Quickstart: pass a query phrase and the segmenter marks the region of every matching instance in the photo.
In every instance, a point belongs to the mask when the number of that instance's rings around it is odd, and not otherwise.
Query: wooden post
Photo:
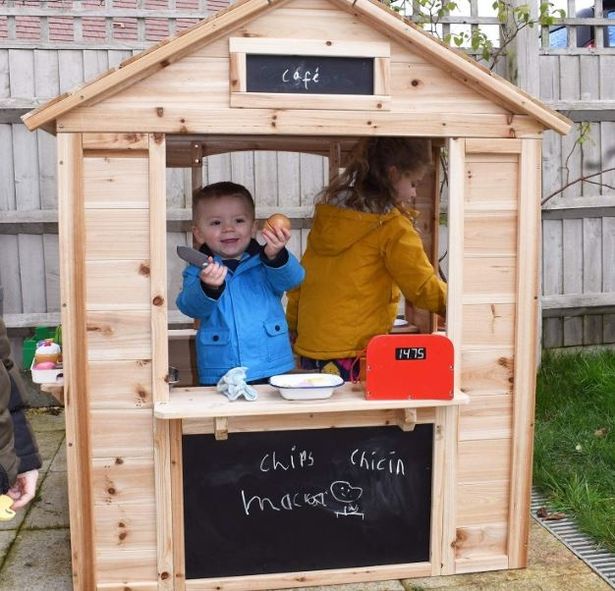
[[[65,399],[68,484],[73,581],[74,591],[88,591],[96,588],[95,576],[94,533],[93,527],[90,434],[89,426],[87,336],[85,310],[85,229],[83,191],[83,155],[81,134],[68,134],[58,133],[59,233],[61,237],[60,243],[61,307],[63,338],[63,359],[65,371]]]
[[[527,563],[527,548],[529,532],[529,516],[533,445],[533,428],[536,372],[535,357],[537,317],[540,228],[540,142],[530,140],[523,140],[520,165],[517,272],[517,299],[514,364],[512,460],[511,489],[509,509],[509,533],[508,544],[509,568],[525,567]]]
[[[448,144],[449,160],[449,205],[448,209],[449,247],[449,272],[447,314],[447,334],[454,345],[454,385],[456,390],[460,389],[461,375],[462,313],[464,232],[465,190],[464,168],[465,164],[465,140],[451,139]],[[441,574],[453,574],[455,570],[455,549],[457,514],[457,460],[459,408],[448,407],[439,411],[443,432],[443,465],[441,560]]]
[[[169,402],[168,369],[168,346],[166,246],[165,135],[161,134],[149,134],[149,166],[150,248],[150,294],[152,317],[152,394],[154,402]],[[157,567],[159,591],[170,591],[174,588],[175,574],[173,560],[173,543],[171,481],[170,434],[169,422],[154,420],[154,445],[156,504],[157,510]]]
[[[329,148],[329,181],[333,180],[338,174],[342,166],[341,159],[341,146],[340,142],[335,141],[330,143]]]
[[[511,43],[512,49],[507,58],[506,71],[506,77],[512,82],[534,96],[540,96],[539,58],[540,38],[540,27],[526,27],[519,32]],[[529,2],[532,21],[538,18],[537,2]],[[513,0],[512,6],[516,7],[527,3],[522,0]]]

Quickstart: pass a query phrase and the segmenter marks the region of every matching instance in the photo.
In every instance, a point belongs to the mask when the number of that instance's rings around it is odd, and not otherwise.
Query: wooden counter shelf
[[[470,398],[465,394],[458,392],[452,400],[366,400],[361,387],[347,382],[335,391],[332,397],[326,399],[302,401],[290,401],[283,399],[274,387],[266,385],[255,386],[259,397],[254,401],[240,400],[230,401],[224,395],[216,393],[213,387],[191,388],[182,388],[172,389],[169,403],[160,402],[155,404],[154,411],[155,417],[161,419],[172,419],[252,416],[259,415],[331,412],[347,412],[371,410],[410,409],[467,404]]]
[[[362,387],[347,382],[335,391],[331,398],[305,401],[290,401],[283,399],[275,388],[267,385],[255,386],[259,396],[256,401],[239,400],[229,401],[223,394],[217,394],[212,387],[192,388],[179,388],[171,390],[169,402],[157,402],[154,407],[154,417],[164,420],[182,420],[183,433],[213,432],[218,439],[225,439],[230,431],[254,431],[274,429],[299,429],[380,425],[396,425],[405,430],[413,430],[415,423],[434,422],[434,412],[436,408],[469,403],[469,396],[458,392],[452,400],[368,400],[364,398]],[[233,419],[233,424],[229,425],[229,419]]]

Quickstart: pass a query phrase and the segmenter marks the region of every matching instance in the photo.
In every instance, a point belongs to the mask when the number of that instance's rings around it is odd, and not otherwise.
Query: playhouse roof
[[[239,0],[227,9],[219,11],[176,37],[168,39],[123,62],[115,69],[110,70],[94,80],[56,98],[23,116],[22,120],[30,131],[41,127],[55,134],[55,121],[75,108],[96,103],[157,72],[247,21],[276,6],[284,4],[286,0]],[[410,46],[412,50],[444,70],[452,77],[513,112],[530,116],[546,127],[566,135],[573,123],[514,85],[481,65],[461,51],[450,48],[432,35],[427,33],[377,0],[330,0],[335,6],[361,14],[382,32]]]

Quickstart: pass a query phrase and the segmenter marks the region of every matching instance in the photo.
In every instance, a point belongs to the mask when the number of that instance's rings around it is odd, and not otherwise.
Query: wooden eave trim
[[[171,40],[167,39],[147,50],[122,62],[116,69],[110,70],[94,80],[65,94],[55,98],[23,116],[22,121],[30,131],[43,127],[50,131],[49,123],[76,107],[91,103],[102,95],[108,96],[125,88],[180,59],[197,44],[202,43],[210,36],[220,34],[229,28],[236,26],[243,20],[254,17],[262,12],[284,3],[289,0],[239,0],[228,8],[218,12]]]
[[[460,81],[480,92],[485,92],[496,97],[498,103],[506,105],[514,111],[520,111],[533,117],[548,128],[563,135],[567,134],[573,125],[572,121],[548,107],[510,82],[487,69],[462,52],[449,47],[433,36],[421,30],[417,26],[377,0],[330,0],[349,10],[354,10],[366,16],[369,20],[376,21],[403,42],[408,42],[423,55],[445,69]]]

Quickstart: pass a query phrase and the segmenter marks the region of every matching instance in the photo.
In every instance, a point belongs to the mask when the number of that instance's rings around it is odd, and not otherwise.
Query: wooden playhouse
[[[59,220],[71,538],[75,589],[117,591],[224,589],[249,590],[425,576],[522,567],[526,564],[532,455],[534,392],[537,347],[541,137],[546,128],[566,134],[571,123],[505,81],[406,22],[375,0],[242,0],[178,36],[123,63],[120,67],[24,116],[28,129],[43,128],[58,136]],[[169,339],[167,274],[165,174],[169,166],[200,167],[203,156],[234,150],[283,150],[327,155],[332,175],[343,165],[344,155],[358,137],[374,135],[426,136],[447,152],[449,184],[448,228],[449,290],[446,331],[455,348],[453,400],[366,400],[358,387],[345,384],[331,399],[298,404],[282,400],[264,385],[257,402],[230,402],[202,388],[169,388]],[[382,429],[398,437],[409,466],[415,449],[423,455],[420,499],[399,498],[402,507],[386,515],[386,506],[372,531],[349,535],[337,529],[344,520],[322,526],[322,540],[310,528],[307,506],[319,504],[309,479],[299,484],[280,481],[277,492],[253,493],[260,506],[265,529],[252,531],[245,498],[240,520],[231,505],[215,505],[218,497],[234,498],[233,476],[228,491],[210,493],[209,457],[240,465],[259,441],[279,455],[274,468],[325,453],[345,441],[365,458],[377,451],[362,444],[362,436]],[[422,191],[426,243],[433,244],[438,182],[433,177]],[[277,543],[279,555],[264,566],[244,558],[268,545],[272,530],[285,532]],[[305,534],[315,548],[329,538],[336,544],[323,554],[303,549],[304,557],[284,548]],[[419,512],[424,530],[415,554],[402,547]],[[237,559],[222,554],[207,565],[229,535]],[[289,210],[295,233],[304,235],[310,224]],[[366,548],[374,535],[382,547],[391,540],[391,555]],[[222,519],[222,531],[203,524],[215,514]],[[299,521],[277,522],[280,513],[299,515]],[[268,452],[260,457],[260,472],[269,471]],[[303,456],[291,456],[304,433]],[[365,461],[363,468],[378,472],[382,464]],[[256,203],[261,214],[279,206]],[[215,473],[228,473],[222,462]],[[372,485],[365,481],[365,500]],[[289,92],[283,84],[298,82]]]

